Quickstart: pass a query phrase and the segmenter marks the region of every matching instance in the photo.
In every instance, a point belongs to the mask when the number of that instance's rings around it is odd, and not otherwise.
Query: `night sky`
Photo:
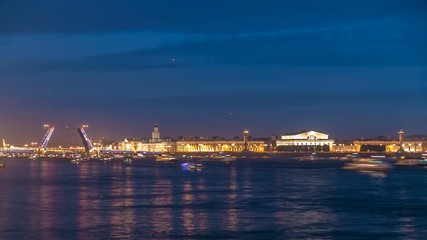
[[[401,127],[409,134],[427,134],[427,1],[419,0],[295,1],[168,0],[103,1],[87,0],[0,0],[0,136],[15,144],[42,139],[44,123],[51,123],[58,128],[57,142],[66,125],[75,126],[85,123],[90,124],[89,133],[94,138],[148,137],[155,122],[159,123],[162,136],[196,135],[209,136],[219,135],[228,137],[238,135],[246,128],[255,136],[268,136],[307,129],[328,133],[334,138],[343,139],[383,135],[394,136]]]

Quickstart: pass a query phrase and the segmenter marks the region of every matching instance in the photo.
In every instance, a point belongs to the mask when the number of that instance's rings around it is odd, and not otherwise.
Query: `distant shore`
[[[288,157],[300,157],[312,155],[319,157],[326,157],[324,158],[333,157],[343,157],[351,155],[355,155],[361,157],[383,156],[388,157],[392,157],[400,154],[394,153],[390,153],[368,152],[355,153],[349,152],[344,153],[342,152],[317,152],[313,153],[307,152],[266,152],[262,153],[250,152],[224,152],[223,155],[230,155],[238,157],[257,158],[269,157],[273,158]],[[173,155],[180,156],[203,156],[215,154],[219,153],[205,152],[198,152],[184,153],[180,152]],[[404,153],[403,155],[414,157],[421,157],[423,153]]]

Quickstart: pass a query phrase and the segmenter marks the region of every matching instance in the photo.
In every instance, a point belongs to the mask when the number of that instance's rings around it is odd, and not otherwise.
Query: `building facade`
[[[201,152],[244,152],[246,148],[248,152],[264,152],[264,141],[248,141],[246,147],[244,141],[240,140],[195,140],[171,141],[163,141],[154,143],[152,142],[140,140],[130,140],[126,139],[119,143],[119,150],[131,151],[138,152],[157,152],[172,153],[176,152],[180,153]]]
[[[359,147],[352,142],[354,141],[349,141],[351,142],[344,142],[334,143],[332,147],[331,151],[336,152],[346,153],[350,153],[359,152]]]
[[[125,140],[119,143],[118,145],[118,149],[121,150],[139,152],[146,152],[155,153],[166,152],[170,153],[175,152],[176,148],[176,144],[174,142],[168,141],[152,142],[141,140],[131,140],[125,139]]]
[[[172,153],[176,151],[176,143],[172,141],[166,141],[161,138],[158,124],[155,124],[152,134],[152,138],[148,140],[144,139],[133,139],[129,140],[124,138],[124,141],[118,143],[118,149],[121,150],[138,152],[161,153]]]
[[[308,132],[303,132],[296,134],[291,134],[279,136],[276,139],[274,144],[276,151],[295,152],[324,152],[329,151],[333,148],[334,140],[328,138],[330,137],[326,134],[314,131],[306,131]]]
[[[251,152],[264,152],[264,148],[265,142],[263,141],[227,140],[185,140],[181,141],[177,141],[176,146],[177,152],[244,152],[245,150]]]
[[[358,152],[383,152],[394,153],[400,151],[402,146],[403,152],[421,153],[427,151],[427,141],[418,140],[403,140],[401,144],[399,140],[354,140],[354,146],[356,146]]]

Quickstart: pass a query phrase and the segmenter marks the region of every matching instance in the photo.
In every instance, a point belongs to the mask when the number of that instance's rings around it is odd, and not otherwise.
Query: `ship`
[[[200,163],[196,163],[184,162],[186,163],[182,163],[181,166],[182,169],[188,171],[201,171],[204,167],[204,165]]]
[[[404,158],[406,159],[400,159],[396,161],[395,165],[400,166],[427,166],[427,160],[425,159],[414,159],[410,158],[408,159]]]
[[[391,169],[392,165],[384,161],[376,159],[363,158],[361,159],[357,159],[352,162],[345,164],[343,168],[349,170],[373,171],[387,171]]]
[[[178,160],[179,159],[175,156],[167,154],[162,154],[157,156],[156,157],[156,161],[159,162],[174,162]]]

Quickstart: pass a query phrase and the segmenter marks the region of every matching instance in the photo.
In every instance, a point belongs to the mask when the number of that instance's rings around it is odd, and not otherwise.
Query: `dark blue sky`
[[[293,1],[220,1],[180,0],[133,1],[57,0],[25,1],[1,0],[0,6],[0,136],[18,144],[41,138],[42,133],[41,124],[49,121],[63,131],[65,125],[89,123],[92,137],[122,138],[126,136],[148,136],[154,123],[160,123],[162,135],[214,135],[235,136],[247,127],[254,136],[266,136],[305,129],[311,129],[325,132],[336,138],[371,137],[379,135],[393,135],[402,127],[409,133],[427,133],[427,2],[423,0]]]

